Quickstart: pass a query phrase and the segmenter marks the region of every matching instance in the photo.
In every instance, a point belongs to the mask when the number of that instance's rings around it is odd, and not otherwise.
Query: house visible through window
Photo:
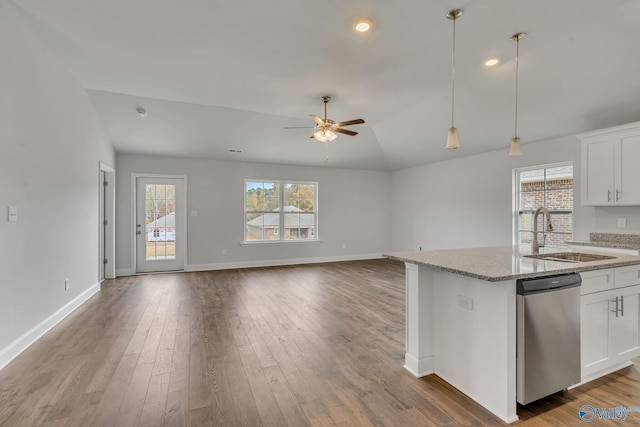
[[[522,246],[530,247],[534,236],[534,213],[538,208],[543,207],[549,209],[553,231],[546,231],[546,216],[543,211],[539,212],[537,223],[537,236],[539,244],[549,247],[560,248],[567,247],[565,242],[572,239],[573,187],[573,165],[569,163],[564,163],[530,168],[516,169],[514,175],[516,187],[516,198],[514,202],[516,215],[514,227],[514,242]]]
[[[317,183],[310,182],[278,181],[245,180],[245,223],[244,238],[245,242],[300,241],[318,240],[315,231],[317,225]]]

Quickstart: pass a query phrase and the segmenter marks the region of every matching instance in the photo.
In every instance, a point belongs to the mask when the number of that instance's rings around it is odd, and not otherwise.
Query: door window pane
[[[151,184],[145,185],[145,199],[146,237],[145,241],[147,261],[175,259],[175,246],[176,230],[175,226],[176,222],[175,215],[175,185]]]

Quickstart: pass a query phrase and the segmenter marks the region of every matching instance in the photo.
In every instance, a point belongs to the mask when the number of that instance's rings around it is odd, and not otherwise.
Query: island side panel
[[[434,310],[433,346],[435,350],[435,373],[508,423],[517,421],[516,406],[516,291],[515,281],[490,282],[444,272],[434,271],[431,280],[435,285],[433,290]]]
[[[406,339],[405,368],[418,378],[434,372],[434,357],[432,331],[433,323],[433,270],[407,262],[405,266],[406,304]]]

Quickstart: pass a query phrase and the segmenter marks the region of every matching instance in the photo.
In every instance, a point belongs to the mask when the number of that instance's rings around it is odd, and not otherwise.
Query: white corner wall
[[[201,270],[346,260],[378,257],[391,248],[391,173],[387,172],[263,164],[256,163],[159,157],[129,154],[117,154],[116,267],[118,275],[134,274],[133,257],[131,187],[132,173],[188,175],[187,201],[187,270]],[[242,245],[244,221],[244,179],[318,181],[319,242],[259,245]],[[198,217],[191,217],[189,212],[198,211]]]
[[[449,248],[512,245],[512,175],[515,168],[569,161],[574,163],[574,239],[588,239],[591,231],[605,231],[623,233],[640,233],[640,207],[610,207],[604,208],[584,207],[579,204],[580,184],[580,143],[576,136],[567,136],[523,145],[523,156],[509,158],[507,145],[501,150],[398,171],[392,173],[392,245],[394,251],[444,249]],[[616,228],[616,217],[626,216],[628,226],[625,230]]]
[[[98,278],[98,192],[99,160],[115,167],[115,153],[93,112],[89,99],[67,70],[60,66],[29,29],[10,2],[0,1],[0,137],[0,369],[52,326],[99,289]],[[9,222],[7,213],[8,205],[18,208],[18,222]],[[70,290],[64,291],[65,279],[70,279]]]

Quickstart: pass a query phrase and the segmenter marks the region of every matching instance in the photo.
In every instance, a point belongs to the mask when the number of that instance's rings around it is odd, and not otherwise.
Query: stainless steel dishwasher
[[[579,383],[581,379],[580,340],[580,292],[581,278],[578,273],[563,275],[517,280],[517,401],[524,405]]]

